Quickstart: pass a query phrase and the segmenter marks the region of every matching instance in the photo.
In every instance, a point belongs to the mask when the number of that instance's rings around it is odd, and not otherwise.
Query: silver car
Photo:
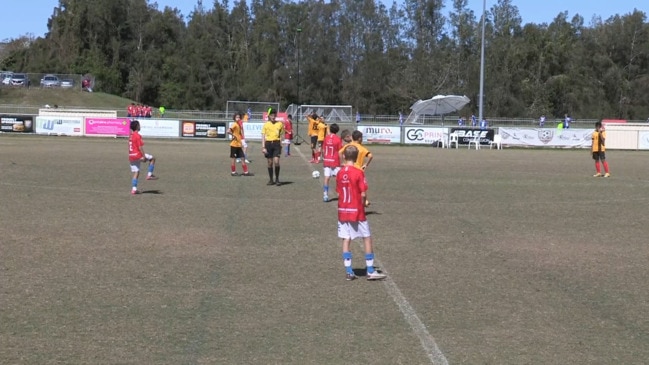
[[[48,74],[43,77],[40,81],[40,86],[43,87],[56,87],[60,86],[60,81],[58,77],[54,75]]]
[[[74,80],[72,79],[62,79],[60,83],[60,87],[63,88],[73,88],[74,86]]]
[[[11,85],[14,86],[28,86],[29,80],[26,75],[27,74],[19,73],[14,73],[11,79]]]

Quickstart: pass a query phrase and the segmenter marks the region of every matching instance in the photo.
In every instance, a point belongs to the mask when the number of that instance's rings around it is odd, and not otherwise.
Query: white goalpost
[[[352,106],[348,105],[296,105],[292,104],[287,108],[287,113],[293,115],[293,119],[296,130],[296,137],[298,140],[307,141],[307,133],[308,123],[305,117],[314,113],[324,118],[326,124],[336,123],[341,125],[354,123],[353,112]]]

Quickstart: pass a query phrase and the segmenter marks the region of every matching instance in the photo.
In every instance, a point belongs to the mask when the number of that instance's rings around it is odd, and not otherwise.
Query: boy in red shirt
[[[284,123],[284,139],[283,143],[285,146],[285,157],[289,157],[290,155],[290,146],[292,142],[293,137],[292,124],[292,115],[288,113],[287,118],[287,119]]]
[[[129,137],[129,157],[131,172],[133,173],[131,194],[134,195],[140,193],[137,187],[139,176],[141,162],[149,162],[147,180],[157,180],[158,178],[153,174],[155,162],[155,158],[151,155],[145,153],[143,147],[144,143],[140,134],[139,135],[140,123],[136,119],[130,122],[131,135]]]
[[[356,238],[362,238],[364,242],[365,256],[367,271],[367,280],[378,280],[385,279],[386,275],[378,272],[374,267],[374,258],[373,247],[369,224],[366,218],[365,207],[369,205],[366,194],[368,187],[363,170],[357,168],[353,165],[358,155],[358,149],[352,145],[344,150],[345,164],[338,173],[336,180],[337,184],[336,189],[339,195],[338,204],[338,237],[342,239],[343,262],[346,270],[346,280],[356,280],[352,267],[352,254],[350,250],[351,241]]]
[[[322,146],[324,183],[323,188],[323,201],[328,203],[329,199],[328,193],[329,191],[329,183],[331,176],[335,177],[340,169],[340,156],[338,151],[342,148],[342,139],[336,134],[339,130],[339,126],[334,123],[329,127],[330,133],[324,138]]]

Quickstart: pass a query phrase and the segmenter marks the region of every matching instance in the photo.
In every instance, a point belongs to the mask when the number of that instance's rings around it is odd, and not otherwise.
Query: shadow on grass
[[[149,194],[160,195],[164,193],[159,190],[144,190],[140,193],[143,194]]]
[[[365,268],[354,268],[353,270],[354,274],[358,277],[366,277],[367,275],[367,269]],[[374,267],[377,272],[382,272],[382,270],[377,266]]]

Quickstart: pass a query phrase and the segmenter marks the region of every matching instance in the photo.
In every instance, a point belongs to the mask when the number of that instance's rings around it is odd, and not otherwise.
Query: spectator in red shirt
[[[356,238],[362,238],[364,242],[365,257],[367,272],[367,280],[378,280],[385,279],[386,275],[378,272],[374,266],[374,259],[373,246],[369,224],[366,218],[365,207],[370,205],[366,195],[368,187],[363,170],[353,166],[358,156],[358,149],[354,146],[348,146],[343,153],[345,162],[341,170],[337,173],[336,188],[339,196],[338,201],[338,237],[342,239],[343,262],[346,270],[346,280],[352,280],[356,279],[352,266],[351,241]]]

